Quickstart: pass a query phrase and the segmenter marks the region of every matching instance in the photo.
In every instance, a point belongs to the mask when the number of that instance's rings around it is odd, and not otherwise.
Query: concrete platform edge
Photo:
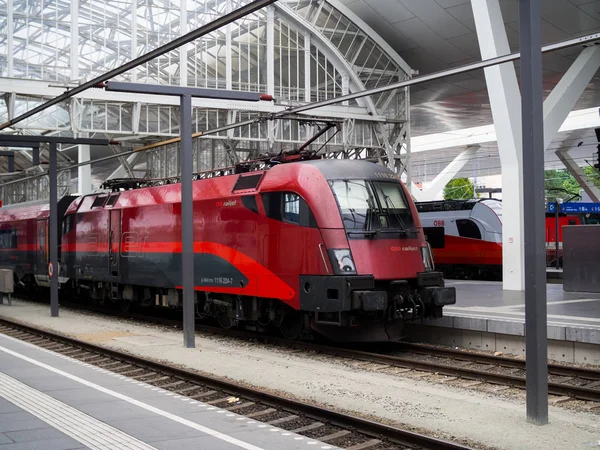
[[[420,342],[430,344],[497,352],[525,357],[525,338],[524,323],[504,320],[453,316],[446,316],[442,320],[434,321],[426,320],[422,323],[408,323],[406,330],[407,338],[413,342]],[[548,325],[548,358],[551,360],[571,363],[600,365],[600,329],[580,327]]]

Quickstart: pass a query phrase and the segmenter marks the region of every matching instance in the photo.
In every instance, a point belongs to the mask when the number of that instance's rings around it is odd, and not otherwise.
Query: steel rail
[[[521,359],[505,357],[497,357],[492,355],[467,352],[450,348],[437,348],[429,345],[416,343],[403,343],[402,346],[411,350],[412,352],[445,357],[451,356],[456,359],[473,361],[475,363],[500,365],[506,367],[525,369],[526,361]],[[600,380],[600,370],[583,367],[572,367],[550,363],[548,365],[550,375],[576,377],[593,380]]]
[[[298,412],[311,417],[318,418],[342,427],[352,429],[363,434],[374,437],[384,438],[401,445],[415,445],[428,449],[455,450],[471,450],[463,445],[431,437],[425,435],[364,419],[284,397],[242,385],[149,360],[133,355],[82,341],[52,332],[40,329],[4,318],[0,318],[0,324],[31,334],[91,352],[111,357],[142,368],[193,382],[202,384],[277,408]]]
[[[168,52],[176,49],[183,45],[212,32],[247,15],[251,14],[267,6],[276,2],[278,0],[256,0],[248,4],[218,18],[211,22],[145,54],[130,61],[116,68],[85,83],[68,90],[64,93],[24,113],[19,116],[0,125],[0,130],[7,128],[48,108],[88,89],[100,86],[101,84],[138,66],[148,62]]]

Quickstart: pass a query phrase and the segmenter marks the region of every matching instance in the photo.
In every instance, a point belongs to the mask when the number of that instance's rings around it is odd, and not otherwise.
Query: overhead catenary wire
[[[117,154],[78,163],[63,167],[59,167],[59,172],[62,172],[84,166],[103,162],[122,157],[126,157],[136,153],[151,151],[158,151],[154,144],[145,148],[122,152]],[[44,170],[36,174],[18,178],[0,184],[1,187],[24,181],[30,180],[48,175],[48,171]],[[449,164],[455,159],[453,157],[437,159],[429,162],[422,163],[413,160],[413,169],[426,165],[439,164]],[[471,157],[471,161],[477,159],[482,159],[499,158],[499,154],[478,155]],[[500,165],[485,167],[479,169],[482,171],[501,169]],[[582,157],[574,157],[573,160],[578,161],[584,161],[588,158],[584,156]],[[459,173],[464,174],[474,172],[470,169],[462,169]],[[205,135],[216,133],[217,128],[208,132],[202,133]],[[584,144],[581,146],[595,146],[598,144]],[[574,148],[572,147],[558,147],[555,149],[564,148]],[[553,147],[548,150],[553,150]],[[416,152],[413,156],[417,155]]]
[[[391,84],[336,97],[295,107],[291,107],[279,112],[256,118],[234,123],[198,133],[195,136],[200,137],[260,122],[277,119],[290,114],[294,114],[346,101],[368,96],[443,78],[453,75],[481,69],[487,67],[517,60],[520,58],[520,51],[510,54],[473,63]],[[47,108],[91,87],[97,87],[109,79],[176,48],[196,38],[209,33],[228,23],[273,3],[278,0],[255,0],[255,1],[230,13],[206,25],[148,53],[93,80],[75,88],[1,125],[0,130],[15,124]],[[598,44],[600,33],[594,33],[588,35],[556,42],[542,47],[541,52],[545,53],[579,45]],[[69,167],[77,167],[99,161],[128,156],[136,151],[131,151],[88,162],[81,163]],[[46,175],[46,173],[41,173],[31,177],[21,178],[1,184],[2,186],[24,180]],[[61,171],[69,168],[60,168]]]

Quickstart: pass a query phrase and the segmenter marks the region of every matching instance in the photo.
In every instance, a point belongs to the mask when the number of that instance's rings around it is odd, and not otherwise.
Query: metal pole
[[[523,175],[528,184],[524,190],[524,216],[525,268],[526,370],[526,399],[527,421],[539,425],[548,424],[548,379],[547,356],[547,321],[544,224],[545,218],[544,195],[544,146],[543,123],[542,64],[540,21],[540,0],[520,0],[520,47],[522,56],[521,67]]]
[[[51,317],[58,317],[59,313],[58,296],[58,229],[57,198],[57,143],[51,142],[49,145],[49,157],[50,161],[49,176],[49,189],[50,193],[49,204],[50,209],[49,226],[50,261],[53,271],[51,278]]]
[[[192,95],[180,95],[180,121],[181,143],[180,147],[181,181],[181,199],[182,263],[183,315],[184,347],[195,348],[195,319],[194,289],[195,285],[194,272],[193,200],[192,183],[193,170],[192,127]]]
[[[556,203],[555,222],[555,241],[556,239],[555,246],[556,251],[555,260],[555,265],[556,269],[560,269],[559,258],[559,204],[558,200],[554,203]]]

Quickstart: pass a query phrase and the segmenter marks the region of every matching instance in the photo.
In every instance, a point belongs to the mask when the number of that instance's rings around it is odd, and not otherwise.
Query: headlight
[[[427,243],[425,247],[421,247],[422,258],[425,271],[433,271],[435,267],[432,252],[429,243]]]
[[[335,272],[338,274],[356,274],[356,269],[349,249],[331,249],[329,251],[331,262]]]

